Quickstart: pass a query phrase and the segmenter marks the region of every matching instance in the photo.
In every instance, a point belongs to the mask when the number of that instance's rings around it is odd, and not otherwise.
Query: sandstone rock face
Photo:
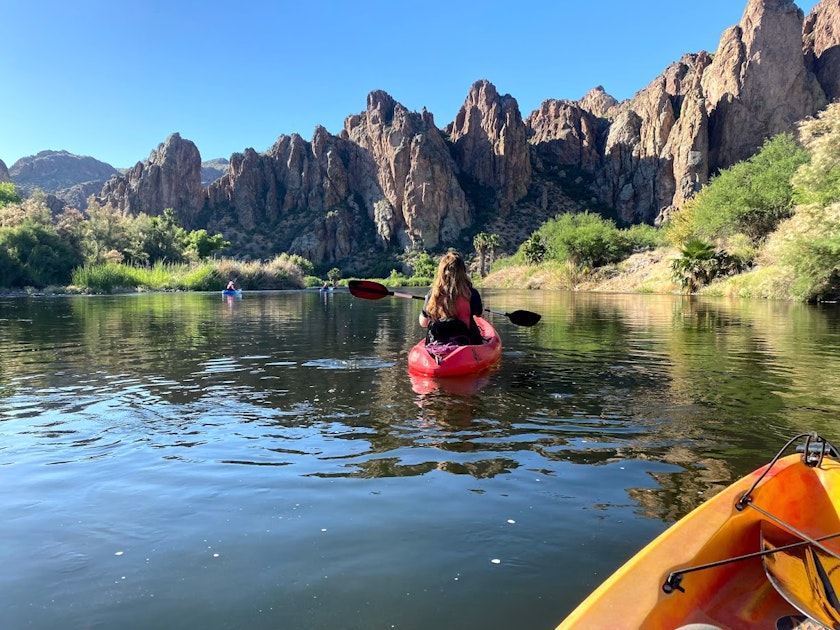
[[[599,118],[609,118],[613,110],[619,103],[615,98],[606,93],[602,86],[597,86],[589,91],[583,98],[578,101],[578,105],[584,110]]]
[[[539,149],[542,158],[555,161],[560,164],[571,165],[594,172],[600,165],[602,150],[598,140],[607,126],[607,121],[583,107],[582,103],[562,100],[547,100],[542,103],[539,109],[531,113],[525,122],[529,131],[529,142]],[[597,111],[605,111],[599,107]]]
[[[453,122],[445,129],[454,145],[454,156],[460,170],[480,185],[495,191],[497,205],[504,211],[526,194],[531,175],[530,153],[527,140],[527,130],[515,99],[509,95],[499,95],[494,86],[485,80],[474,83],[464,104]]]
[[[803,47],[806,58],[806,65],[810,71],[814,73],[829,100],[833,101],[840,98],[840,2],[836,0],[822,0],[812,10],[806,19],[803,28]]]
[[[268,256],[285,251],[302,255],[315,262],[329,262],[344,259],[354,252],[354,244],[365,241],[364,229],[370,227],[370,222],[365,223],[365,211],[357,203],[363,196],[361,189],[354,189],[347,171],[353,149],[346,142],[327,133],[323,127],[317,127],[311,143],[303,140],[299,135],[281,136],[267,153],[261,155],[252,149],[231,156],[227,173],[207,188],[202,216],[214,231],[220,231],[237,244],[240,250],[256,256]]]
[[[706,54],[685,56],[627,102],[613,109],[619,112],[612,122],[603,151],[604,161],[596,181],[599,198],[617,211],[619,218],[626,223],[650,222],[660,209],[673,204],[679,187],[683,200],[688,193],[687,186],[692,192],[708,179],[708,164],[698,156],[678,155],[683,148],[703,146],[707,141],[707,126],[704,117],[696,111],[703,102],[698,81],[711,60]]]
[[[714,169],[727,167],[750,156],[768,137],[791,129],[795,122],[814,113],[826,105],[826,97],[815,76],[806,69],[802,51],[803,13],[791,0],[750,0],[739,25],[728,29],[723,36],[713,62],[703,76],[702,85],[709,117],[710,151],[710,166]]]
[[[202,216],[212,227],[241,244],[247,240],[253,254],[263,256],[283,251],[300,254],[321,265],[372,256],[371,249],[400,251],[415,248],[433,249],[443,241],[453,241],[470,222],[470,210],[456,176],[456,166],[430,113],[411,113],[382,91],[370,93],[366,111],[347,118],[341,136],[332,136],[322,127],[317,128],[311,142],[305,142],[299,135],[281,136],[269,151],[261,155],[252,150],[232,155],[227,173],[207,188]]]
[[[184,227],[192,228],[203,199],[201,184],[201,159],[198,149],[191,141],[182,139],[179,134],[173,133],[151,154],[146,162],[139,162],[123,176],[116,176],[107,182],[96,199],[100,204],[110,204],[132,214],[143,212],[150,215],[160,215],[166,207],[174,209]]]
[[[456,176],[456,166],[446,144],[431,115],[425,110],[419,114],[410,112],[384,92],[376,91],[369,95],[366,112],[346,118],[343,136],[370,155],[370,162],[361,166],[370,174],[369,167],[373,165],[381,195],[373,204],[373,217],[379,238],[387,245],[395,244],[403,248],[434,248],[444,241],[452,241],[470,224],[471,216],[464,193]]]

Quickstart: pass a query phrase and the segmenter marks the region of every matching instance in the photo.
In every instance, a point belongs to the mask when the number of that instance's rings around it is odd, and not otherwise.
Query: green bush
[[[188,271],[180,278],[177,288],[190,291],[213,291],[222,289],[226,284],[219,271],[217,266],[210,264],[203,264]]]
[[[538,232],[531,235],[522,245],[520,249],[528,265],[538,265],[544,261],[547,251],[547,247],[543,242],[540,233]]]
[[[67,285],[71,276],[71,270],[82,262],[81,255],[60,238],[54,228],[27,221],[14,227],[0,228],[0,251],[4,252],[0,260],[0,286],[10,287],[31,286],[42,288],[51,285]]]
[[[790,290],[793,298],[802,301],[836,300],[840,295],[840,234],[834,233],[817,237],[794,239],[782,260],[795,271],[796,275]]]
[[[810,162],[800,167],[793,179],[796,202],[803,204],[816,204],[826,206],[840,201],[840,108],[835,103],[820,113],[816,119],[807,120],[800,125],[800,139],[811,154]]]
[[[0,207],[12,204],[17,204],[21,202],[21,199],[14,186],[11,182],[0,182]]]
[[[618,229],[614,222],[592,213],[585,212],[578,214],[563,214],[544,224],[539,231],[546,248],[546,260],[569,261],[578,266],[587,267],[595,267],[620,261],[632,252],[632,246],[625,232]]]
[[[422,251],[412,263],[413,273],[414,277],[431,278],[435,277],[437,266],[437,262],[428,252]]]
[[[629,243],[630,248],[634,252],[639,252],[654,249],[666,245],[668,241],[665,233],[662,229],[646,224],[639,224],[628,227],[622,230]]]
[[[791,134],[781,134],[765,142],[761,150],[751,158],[722,171],[676,214],[668,228],[669,240],[677,245],[696,239],[711,241],[725,239],[742,232],[755,242],[762,239],[776,228],[780,221],[790,216],[793,210],[794,190],[791,179],[798,168],[808,160],[808,152],[796,144]]]

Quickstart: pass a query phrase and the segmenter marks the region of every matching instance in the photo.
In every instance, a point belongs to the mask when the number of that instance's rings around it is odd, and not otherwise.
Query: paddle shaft
[[[352,295],[360,298],[376,300],[388,296],[398,297],[408,299],[425,300],[424,296],[392,291],[378,282],[359,280],[352,280],[348,282],[348,287]],[[484,308],[484,311],[507,317],[513,324],[528,327],[535,325],[541,319],[541,315],[529,311],[519,310],[510,313]]]

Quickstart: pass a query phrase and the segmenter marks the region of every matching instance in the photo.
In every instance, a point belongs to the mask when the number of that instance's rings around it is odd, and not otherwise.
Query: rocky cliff
[[[109,204],[129,213],[136,214],[143,212],[150,215],[159,215],[167,208],[175,209],[182,222],[188,226],[193,225],[203,200],[203,190],[201,186],[201,159],[198,149],[191,141],[182,139],[178,133],[173,133],[153,152],[145,162],[139,162],[123,176],[115,176],[107,182],[95,200],[102,205]]]
[[[484,229],[501,235],[504,250],[511,251],[543,221],[561,211],[595,210],[629,223],[661,221],[700,189],[716,171],[751,156],[769,136],[793,129],[794,122],[814,114],[840,92],[840,0],[822,0],[806,18],[791,0],[749,0],[739,23],[723,32],[716,52],[688,52],[627,101],[619,103],[598,87],[577,101],[547,100],[524,120],[515,99],[483,80],[474,83],[454,121],[440,129],[429,111],[411,112],[382,90],[370,93],[365,111],[348,117],[338,137],[318,127],[309,143],[296,135],[282,137],[264,154],[250,149],[233,155],[223,177],[202,188],[200,158],[195,145],[174,133],[149,159],[106,184],[98,198],[131,212],[157,213],[165,207],[175,208],[187,228],[207,227],[231,239],[235,253],[263,257],[282,251],[303,254],[317,263],[361,269],[381,257],[415,249],[435,250],[452,245],[469,251],[473,234]]]
[[[8,170],[6,164],[0,159],[0,182],[11,182]]]
[[[836,72],[840,64],[840,12],[837,0],[822,0],[812,11],[805,20],[803,31],[803,48],[806,60],[806,66],[816,77],[829,100],[833,101],[840,97],[840,73]]]
[[[527,140],[528,132],[515,99],[509,95],[500,95],[492,84],[485,80],[473,83],[466,100],[453,121],[445,130],[453,147],[453,156],[461,172],[477,184],[493,192],[492,206],[504,213],[527,193],[531,178],[532,168]]]
[[[361,149],[366,164],[374,166],[379,198],[374,200],[372,208],[368,205],[368,213],[374,221],[378,238],[385,244],[402,248],[435,248],[442,242],[453,242],[471,221],[470,210],[456,175],[457,168],[449,149],[429,112],[412,113],[381,90],[369,94],[366,111],[346,119],[342,137]],[[368,168],[358,173],[363,179],[374,175]],[[370,190],[372,181],[364,187]]]
[[[792,131],[794,122],[818,112],[827,102],[826,94],[837,90],[830,83],[840,75],[840,59],[835,59],[832,52],[838,44],[833,25],[840,21],[840,2],[823,0],[806,19],[791,0],[749,0],[740,23],[724,31],[716,53],[687,54],[629,100],[618,105],[598,106],[599,112],[582,102],[566,104],[565,108],[542,108],[527,119],[535,144],[560,156],[574,165],[594,174],[593,190],[598,200],[613,210],[624,222],[651,222],[666,216],[707,182],[709,175],[753,154],[767,138],[784,131]],[[608,123],[604,137],[582,128],[572,134],[570,119],[591,122],[591,116]],[[591,147],[594,137],[596,160],[594,167]]]

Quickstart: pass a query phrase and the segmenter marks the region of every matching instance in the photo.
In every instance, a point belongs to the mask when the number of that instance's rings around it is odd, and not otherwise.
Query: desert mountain
[[[92,157],[75,155],[65,151],[48,151],[40,152],[34,156],[19,159],[8,170],[9,177],[21,194],[29,196],[36,188],[52,194],[62,202],[78,208],[85,207],[87,198],[100,191],[104,183],[113,176],[119,176],[120,172],[113,167]]]
[[[56,198],[58,204],[78,208],[85,208],[89,197],[100,192],[109,178],[122,176],[127,171],[117,169],[109,164],[88,156],[81,156],[65,151],[48,151],[17,160],[10,169],[0,160],[0,181],[12,181],[20,193],[26,196],[38,189]],[[201,163],[201,178],[202,186],[208,185],[223,175],[227,168],[229,161],[223,158],[218,158]]]
[[[548,100],[524,119],[515,100],[483,79],[472,85],[455,120],[440,129],[429,111],[411,112],[382,90],[370,93],[365,111],[346,117],[343,131],[336,136],[319,127],[308,142],[298,135],[281,136],[265,154],[249,149],[232,155],[223,176],[207,185],[198,148],[174,133],[145,160],[124,174],[115,175],[98,191],[97,200],[134,212],[158,213],[173,207],[186,227],[222,232],[236,254],[264,257],[283,251],[302,254],[317,263],[338,265],[357,271],[408,249],[469,248],[473,234],[483,230],[500,234],[504,250],[512,250],[543,221],[562,211],[594,210],[625,223],[656,223],[698,191],[713,173],[753,154],[769,136],[793,130],[795,122],[815,114],[840,92],[840,0],[822,0],[806,18],[792,0],[749,0],[739,23],[723,32],[717,51],[687,53],[636,94],[621,104],[597,87],[577,101]]]

